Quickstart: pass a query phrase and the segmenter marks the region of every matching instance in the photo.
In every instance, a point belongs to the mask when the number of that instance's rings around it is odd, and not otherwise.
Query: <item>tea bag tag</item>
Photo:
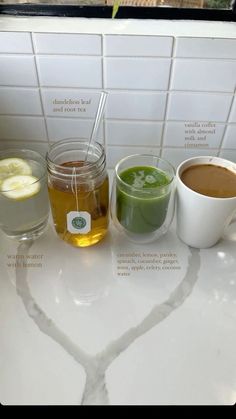
[[[87,234],[91,229],[91,216],[88,212],[84,211],[72,211],[67,214],[67,229],[70,233],[75,234]]]

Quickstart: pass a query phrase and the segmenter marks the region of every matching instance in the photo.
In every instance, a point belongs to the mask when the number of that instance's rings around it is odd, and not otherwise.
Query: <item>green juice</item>
[[[117,182],[117,192],[116,209],[117,217],[120,223],[124,228],[133,233],[140,234],[152,233],[162,226],[166,218],[170,196],[169,186],[171,179],[166,173],[155,167],[147,166],[136,166],[124,170],[118,175],[123,182]]]

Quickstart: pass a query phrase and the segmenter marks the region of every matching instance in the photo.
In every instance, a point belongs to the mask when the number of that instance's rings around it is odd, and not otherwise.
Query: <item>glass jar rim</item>
[[[83,140],[79,142],[74,138],[70,139],[69,137],[68,139],[59,141],[53,144],[48,152],[47,151],[46,157],[46,161],[49,167],[54,168],[56,171],[63,168],[65,171],[64,175],[71,175],[71,173],[75,169],[76,169],[76,175],[84,175],[96,168],[97,169],[99,169],[105,161],[105,149],[103,145],[96,141],[95,141],[91,144],[88,143],[90,142],[86,139],[81,139]],[[98,158],[98,159],[93,162],[89,162],[89,165],[84,165],[80,167],[73,166],[67,167],[62,164],[58,164],[53,161],[50,157],[50,152],[56,150],[56,148],[65,145],[69,143],[69,140],[71,140],[71,143],[80,144],[86,145],[90,148],[96,149],[97,148],[101,153],[101,154]],[[87,147],[88,151],[90,150]],[[80,173],[77,172],[78,170]]]
[[[167,160],[160,157],[156,155],[148,154],[134,154],[125,157],[118,162],[115,167],[115,172],[116,176],[122,184],[126,187],[130,187],[134,191],[140,192],[144,191],[140,188],[135,187],[131,185],[130,185],[122,180],[118,173],[119,166],[127,160],[131,158],[138,157],[142,158],[143,157],[150,157],[155,158],[159,161],[161,161],[166,164],[168,164],[172,171],[172,176],[170,180],[167,184],[158,186],[155,188],[150,187],[145,188],[145,192],[150,191],[158,190],[157,189],[165,187],[170,186],[173,181],[175,177],[175,173],[176,173],[174,166]]]

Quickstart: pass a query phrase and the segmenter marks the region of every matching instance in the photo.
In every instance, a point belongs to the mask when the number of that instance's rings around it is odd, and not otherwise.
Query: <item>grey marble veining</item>
[[[27,313],[37,326],[41,332],[48,336],[56,342],[78,363],[84,368],[86,375],[86,381],[81,402],[84,405],[105,405],[109,404],[109,397],[106,385],[106,381],[105,377],[106,371],[110,364],[137,339],[142,336],[165,319],[184,302],[191,293],[197,280],[200,268],[200,253],[198,249],[189,248],[188,264],[186,272],[182,280],[166,301],[155,306],[147,316],[136,326],[129,329],[117,339],[112,341],[104,350],[94,356],[89,355],[85,352],[66,335],[47,315],[40,307],[34,299],[31,293],[27,278],[27,269],[20,269],[16,266],[16,286],[17,292],[23,303]],[[33,245],[33,241],[19,244],[17,254],[26,256]]]

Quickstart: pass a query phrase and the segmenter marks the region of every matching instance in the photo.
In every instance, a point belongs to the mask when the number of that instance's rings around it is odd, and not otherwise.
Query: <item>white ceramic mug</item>
[[[213,164],[227,168],[236,174],[236,163],[217,157],[203,156],[190,158],[184,161],[178,166],[176,174],[177,184],[176,204],[177,216],[177,233],[180,239],[191,247],[202,248],[207,248],[216,244],[222,236],[226,227],[230,224],[236,212],[236,197],[226,198],[218,198],[206,196],[196,192],[191,189],[184,184],[181,179],[181,175],[185,169],[193,165],[200,164]]]

